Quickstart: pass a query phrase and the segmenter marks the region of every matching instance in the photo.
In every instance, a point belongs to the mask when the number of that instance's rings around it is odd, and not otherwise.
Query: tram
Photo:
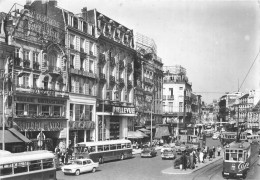
[[[255,142],[250,143],[250,142],[243,141],[237,142],[235,141],[225,146],[224,151],[223,163],[223,167],[222,176],[225,178],[243,178],[245,179],[249,170],[253,164],[257,161],[259,152],[259,143],[254,141]]]
[[[223,146],[224,146],[231,143],[236,140],[237,134],[237,132],[222,132],[221,137],[221,142]],[[244,132],[240,134],[240,140],[242,141],[246,141],[247,139],[247,134]]]

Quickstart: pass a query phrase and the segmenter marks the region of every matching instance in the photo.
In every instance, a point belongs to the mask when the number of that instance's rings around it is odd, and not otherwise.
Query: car
[[[220,134],[218,133],[214,133],[212,137],[213,140],[215,140],[219,139]]]
[[[173,148],[168,144],[164,144],[160,151],[162,154],[165,149],[171,150]]]
[[[164,161],[164,159],[175,159],[177,156],[177,154],[175,150],[171,149],[163,149],[165,150],[161,153],[161,157]]]
[[[146,147],[142,150],[141,155],[142,159],[144,157],[155,157],[157,154],[157,152],[154,147]]]
[[[61,168],[63,173],[66,175],[67,174],[74,174],[78,176],[79,174],[84,172],[88,172],[92,171],[94,173],[99,166],[99,164],[98,162],[94,162],[90,159],[78,159],[74,161],[73,162],[73,163],[69,165],[66,165]]]

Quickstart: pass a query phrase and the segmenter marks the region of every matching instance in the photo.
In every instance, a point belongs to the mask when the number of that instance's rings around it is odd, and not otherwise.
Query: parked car
[[[65,175],[68,174],[72,174],[79,175],[80,173],[92,171],[94,173],[99,166],[99,164],[98,162],[94,162],[90,159],[79,159],[75,160],[71,165],[66,165],[62,167],[62,171]]]
[[[163,149],[165,150],[161,153],[161,157],[164,161],[164,159],[175,159],[177,156],[177,154],[175,150],[171,149]]]
[[[154,157],[158,154],[157,153],[154,147],[145,147],[141,153],[141,157]]]

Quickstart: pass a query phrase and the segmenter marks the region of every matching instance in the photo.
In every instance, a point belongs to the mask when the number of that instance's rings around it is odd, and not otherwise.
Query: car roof
[[[81,161],[92,160],[88,158],[87,158],[85,159],[77,159],[74,161]]]

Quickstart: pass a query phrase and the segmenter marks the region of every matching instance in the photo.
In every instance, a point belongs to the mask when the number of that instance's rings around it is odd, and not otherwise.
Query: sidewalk
[[[168,168],[161,171],[164,174],[190,174],[200,169],[201,169],[206,166],[215,162],[217,162],[217,161],[222,159],[223,158],[222,154],[221,156],[217,156],[210,161],[208,160],[210,159],[206,159],[204,163],[198,163],[196,164],[196,168],[194,169],[180,170],[182,169],[174,169],[173,166]]]

